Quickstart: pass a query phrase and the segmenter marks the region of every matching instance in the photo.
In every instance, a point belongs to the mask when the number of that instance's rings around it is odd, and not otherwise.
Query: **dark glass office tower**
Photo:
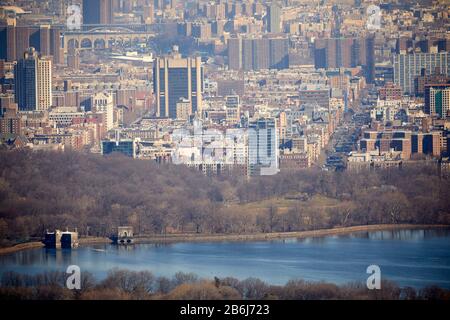
[[[175,47],[174,52],[169,56],[155,59],[153,72],[154,82],[154,92],[156,100],[157,117],[163,117],[176,118],[177,112],[177,103],[181,100],[188,100],[191,106],[190,115],[202,109],[202,99],[203,79],[201,61],[201,57],[189,58],[182,58]]]

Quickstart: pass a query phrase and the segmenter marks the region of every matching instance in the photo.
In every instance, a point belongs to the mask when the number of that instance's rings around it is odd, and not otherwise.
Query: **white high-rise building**
[[[273,175],[279,172],[279,151],[278,132],[275,119],[269,118],[261,118],[257,120],[249,123],[248,134],[248,156],[250,175]]]
[[[432,115],[437,114],[443,119],[450,119],[450,84],[438,84],[434,85],[430,84],[431,85],[425,85],[425,104],[424,109],[425,113]]]
[[[394,83],[401,86],[404,94],[412,95],[415,90],[415,79],[421,75],[422,68],[423,70],[424,68],[426,76],[437,72],[446,75],[450,74],[450,57],[448,52],[441,52],[439,53],[425,53],[403,54],[398,54],[394,55],[393,63],[394,71]]]
[[[106,114],[106,127],[108,131],[114,128],[114,109],[113,98],[112,94],[105,92],[101,92],[95,94],[91,99],[91,106],[93,112],[102,112]]]

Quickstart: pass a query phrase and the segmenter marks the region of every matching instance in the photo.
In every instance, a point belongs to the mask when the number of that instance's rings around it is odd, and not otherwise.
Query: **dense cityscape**
[[[0,0],[0,209],[0,250],[19,245],[41,247],[33,243],[45,236],[61,242],[64,235],[82,244],[85,238],[101,243],[115,231],[115,241],[155,240],[189,241],[194,237],[220,236],[222,240],[263,240],[287,237],[284,233],[295,232],[298,239],[326,229],[324,236],[355,232],[381,232],[385,226],[410,230],[392,238],[413,237],[418,228],[425,240],[432,225],[439,227],[436,237],[442,237],[442,256],[434,259],[448,268],[448,234],[442,231],[450,225],[450,8],[448,0],[119,0]],[[386,281],[387,290],[378,297],[362,287],[347,287],[330,277],[323,279],[331,283],[310,285],[293,281],[279,287],[269,283],[225,278],[206,283],[192,274],[178,274],[184,281],[145,274],[101,270],[90,291],[80,293],[83,299],[204,299],[195,288],[206,286],[212,299],[302,299],[450,299],[448,273],[431,281],[445,289],[425,287],[425,281],[408,289]],[[1,288],[29,281],[42,286],[41,279],[4,273],[0,278],[0,297],[14,298],[15,293]],[[111,284],[127,277],[143,278],[146,288],[135,292]],[[24,289],[16,295],[33,299],[41,295]],[[56,290],[55,299],[73,299],[71,293]],[[188,283],[194,287],[192,295],[179,288]],[[0,260],[0,276],[8,265],[7,258]]]
[[[208,175],[223,175],[234,171],[249,177],[317,166],[325,170],[357,169],[364,167],[400,166],[416,161],[437,161],[448,170],[449,108],[449,12],[445,1],[425,1],[412,4],[407,1],[380,3],[376,1],[288,1],[267,3],[258,1],[108,1],[66,2],[62,1],[2,1],[1,18],[0,84],[1,136],[2,147],[8,149],[59,150],[70,149],[99,153],[121,152],[131,157],[160,162],[171,162],[197,168]]]

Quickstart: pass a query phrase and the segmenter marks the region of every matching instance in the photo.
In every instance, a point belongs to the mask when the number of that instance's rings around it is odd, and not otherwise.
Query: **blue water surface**
[[[123,268],[133,270],[148,270],[159,276],[172,276],[177,272],[193,272],[202,277],[208,278],[232,276],[241,279],[249,277],[256,277],[273,284],[283,284],[292,279],[301,279],[313,281],[323,281],[341,284],[354,281],[365,282],[368,276],[366,270],[369,265],[375,264],[381,268],[382,278],[391,280],[402,286],[410,286],[419,288],[434,284],[450,289],[450,230],[435,229],[437,230],[402,230],[356,233],[348,235],[298,239],[288,239],[272,241],[226,242],[190,242],[167,244],[137,244],[132,246],[96,245],[83,246],[72,250],[60,250],[42,248],[27,250],[0,256],[0,272],[13,271],[29,274],[34,274],[52,270],[63,271],[70,265],[78,265],[82,271],[89,271],[98,279],[103,279],[111,268]]]

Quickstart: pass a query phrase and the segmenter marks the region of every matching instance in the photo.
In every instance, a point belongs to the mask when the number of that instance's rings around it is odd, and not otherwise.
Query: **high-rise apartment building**
[[[62,47],[62,28],[58,27],[51,27],[50,32],[50,55],[52,56],[53,60],[53,64],[60,64],[64,63],[64,51]]]
[[[35,48],[41,55],[46,56],[51,55],[50,47],[51,38],[50,25],[42,25],[35,27],[29,27],[30,33],[29,46]]]
[[[253,52],[253,43],[254,39],[242,39],[242,69],[247,71],[252,70],[254,69],[254,65],[253,60],[254,57]]]
[[[288,50],[289,46],[288,39],[283,37],[278,37],[274,38],[269,38],[269,50],[270,48],[269,57],[269,68],[272,69],[279,69],[277,70],[289,68],[289,61]]]
[[[14,99],[12,95],[0,94],[0,134],[8,134],[17,135],[21,133],[21,118],[17,114],[18,109],[16,103],[14,103]]]
[[[16,23],[15,19],[7,19],[2,23],[0,25],[0,43],[2,44],[0,47],[0,59],[3,59],[7,61],[13,61],[17,59],[16,50]]]
[[[355,61],[355,65],[362,65],[363,69],[366,80],[369,83],[373,83],[375,79],[375,48],[374,44],[375,40],[373,35],[368,35],[368,36],[356,39],[354,43],[353,52]]]
[[[270,43],[269,39],[265,38],[260,38],[262,39],[254,39],[253,42],[253,50],[252,55],[253,63],[253,67],[255,70],[268,69],[269,69],[270,65]]]
[[[231,95],[225,97],[226,118],[227,122],[238,123],[240,120],[240,100],[238,95]]]
[[[114,109],[113,98],[112,94],[105,92],[100,92],[93,95],[91,99],[91,106],[93,111],[97,113],[101,112],[105,114],[106,118],[106,130],[108,131],[114,128]]]
[[[241,38],[232,38],[228,39],[228,63],[229,69],[234,70],[238,70],[241,68],[242,64],[242,47]]]
[[[35,49],[31,47],[25,52],[23,59],[20,59],[15,67],[15,99],[18,104],[19,110],[45,110],[49,109],[52,103],[52,63],[51,58],[39,56]]]
[[[156,109],[158,117],[163,117],[176,118],[177,114],[177,103],[182,99],[189,100],[191,106],[189,114],[193,114],[198,111],[201,112],[202,108],[203,75],[201,57],[187,58],[183,58],[179,52],[177,47],[175,47],[171,55],[160,58],[156,58],[154,62],[153,73],[154,92],[156,100]]]
[[[279,6],[275,3],[273,3],[268,6],[267,7],[267,31],[270,33],[280,33],[281,31],[281,18],[280,20],[281,14],[281,10]]]
[[[59,27],[47,25],[33,26],[16,26],[15,19],[8,19],[0,25],[0,43],[2,44],[0,47],[0,58],[9,61],[19,60],[23,57],[23,53],[30,47],[32,47],[43,56],[52,56],[53,60],[53,63],[62,63],[63,59],[61,44],[61,35],[62,31]]]
[[[443,119],[450,118],[450,112],[449,114],[450,106],[450,84],[429,84],[425,86],[425,105],[424,109],[425,113],[432,115],[435,114],[439,115]]]
[[[411,136],[411,154],[426,154],[431,155],[436,157],[440,156],[441,153],[440,132],[435,131],[433,132],[424,133],[422,132],[414,132]]]
[[[230,70],[248,70],[275,69],[282,69],[289,68],[289,59],[288,52],[289,46],[288,39],[284,37],[270,36],[269,37],[255,38],[230,38],[228,41],[228,65]]]
[[[113,0],[83,0],[83,24],[109,24],[113,23],[113,15],[114,9]]]
[[[349,68],[354,66],[355,62],[354,55],[352,51],[353,47],[354,39],[352,38],[332,38],[328,39],[317,39],[314,44],[315,48],[315,64],[316,68],[337,68],[342,67]]]
[[[248,132],[248,156],[250,175],[272,175],[278,173],[279,169],[279,164],[278,160],[279,156],[278,144],[279,146],[278,132],[275,119],[266,118],[262,118],[249,123]]]
[[[415,90],[415,81],[417,77],[437,73],[445,75],[449,75],[450,69],[450,61],[448,52],[442,52],[438,53],[424,53],[402,54],[397,54],[393,56],[394,76],[394,82],[402,87],[403,93],[406,94],[413,95]]]
[[[314,44],[314,59],[316,68],[350,68],[358,66],[363,66],[365,76],[368,83],[372,83],[374,80],[374,38],[370,36],[359,38],[337,38],[317,39]]]

